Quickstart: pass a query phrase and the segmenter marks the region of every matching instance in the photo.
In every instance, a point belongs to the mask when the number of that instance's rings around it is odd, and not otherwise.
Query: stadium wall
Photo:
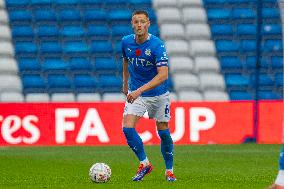
[[[35,146],[76,145],[126,145],[125,139],[121,130],[121,123],[124,103],[110,103],[2,103],[0,107],[0,125],[1,129],[0,142],[0,146]],[[172,118],[170,124],[172,138],[176,144],[184,145],[193,144],[239,144],[248,141],[252,138],[256,138],[256,143],[283,143],[284,139],[283,105],[283,101],[259,101],[259,123],[257,131],[254,128],[254,110],[255,106],[253,101],[232,101],[230,102],[173,102],[171,108],[171,114]],[[156,145],[160,143],[155,127],[155,121],[148,119],[147,115],[139,121],[137,129],[144,142],[149,145],[151,144]]]

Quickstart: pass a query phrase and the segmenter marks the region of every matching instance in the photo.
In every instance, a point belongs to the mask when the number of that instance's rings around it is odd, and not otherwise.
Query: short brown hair
[[[149,17],[149,15],[147,11],[143,10],[136,10],[132,13],[132,17],[135,15],[140,14],[144,14],[148,19]]]

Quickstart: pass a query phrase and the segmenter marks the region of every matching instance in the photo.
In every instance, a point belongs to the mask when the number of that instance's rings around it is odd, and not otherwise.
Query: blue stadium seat
[[[261,68],[267,69],[268,68],[271,66],[271,61],[270,57],[266,56],[263,56],[262,58],[261,56],[260,63]]]
[[[246,76],[238,74],[227,74],[225,77],[225,81],[228,87],[235,87],[233,86],[242,87],[246,87],[250,85],[250,80],[248,76]]]
[[[92,52],[95,53],[112,53],[113,51],[112,43],[108,41],[92,41],[91,48]]]
[[[62,30],[60,32],[63,38],[64,37],[69,37],[74,38],[83,37],[85,33],[83,28],[79,26],[67,25],[68,26],[64,26]]]
[[[56,53],[62,53],[62,47],[60,43],[55,41],[53,42],[42,42],[41,44],[40,51],[42,54],[49,53],[51,54]]]
[[[220,36],[227,35],[232,35],[233,33],[233,28],[231,24],[213,24],[215,25],[211,25],[211,31],[213,35],[214,36],[218,36],[222,35]]]
[[[84,19],[86,22],[89,21],[106,21],[108,17],[108,15],[106,11],[102,9],[90,9],[92,10],[88,10],[84,11],[84,16],[83,14]]]
[[[251,93],[244,91],[232,91],[228,94],[230,95],[230,99],[233,100],[253,100],[253,95]]]
[[[80,4],[83,5],[99,6],[103,6],[104,5],[104,1],[100,0],[79,0]]]
[[[87,28],[87,35],[90,36],[103,37],[107,37],[111,36],[111,32],[108,26],[106,25],[100,25],[97,24],[93,25],[89,25]]]
[[[99,84],[98,79],[90,75],[84,74],[80,74],[82,75],[75,75],[74,78],[74,85],[76,89],[80,92],[93,92],[99,88]]]
[[[234,10],[233,8],[232,14],[232,18],[235,19],[255,19],[256,17],[256,13],[253,9],[249,8],[235,8]]]
[[[122,83],[122,78],[117,76],[111,75],[100,75],[98,79],[98,81],[99,81],[102,92],[114,92],[121,91]]]
[[[114,10],[110,10],[110,12],[108,14],[108,19],[112,21],[112,22],[119,21],[129,21],[129,22],[131,21],[132,13],[130,10],[124,9],[112,9]]]
[[[80,12],[79,10],[71,9],[65,9],[67,10],[63,10],[59,11],[59,16],[60,20],[64,22],[65,21],[80,21],[81,17]]]
[[[31,5],[34,6],[42,6],[51,5],[53,0],[30,0]]]
[[[63,49],[64,53],[68,54],[79,53],[87,53],[89,52],[89,48],[87,44],[84,42],[79,42],[75,41],[77,42],[67,42],[63,45]]]
[[[237,24],[237,29],[236,34],[240,36],[247,35],[255,36],[256,34],[257,29],[255,24],[239,24],[238,26]]]
[[[225,70],[229,70],[240,69],[242,68],[242,64],[240,58],[236,56],[225,56],[220,58],[221,68]]]
[[[278,86],[282,87],[281,91],[282,90],[283,92],[283,73],[284,72],[275,74],[275,84]]]
[[[133,31],[131,27],[132,26],[126,25],[112,25],[112,35],[115,37],[120,37],[134,33],[133,32]]]
[[[244,53],[252,51],[256,51],[256,40],[241,40],[240,45],[241,43],[241,48]]]
[[[252,68],[256,68],[256,56],[247,56],[245,62],[246,69],[247,67],[250,71],[251,69]]]
[[[59,30],[56,25],[39,25],[36,29],[37,36],[40,37],[57,37],[59,33]]]
[[[276,4],[277,2],[277,0],[262,0],[263,3],[269,3]]]
[[[224,4],[229,2],[226,0],[203,0],[203,3],[206,5],[217,5],[215,4],[219,5],[217,4]]]
[[[51,92],[57,92],[66,91],[70,91],[71,89],[71,79],[65,75],[57,74],[50,74],[52,75],[48,75],[47,80],[49,90],[51,90]]]
[[[29,53],[33,54],[37,53],[37,47],[35,43],[31,42],[17,42],[15,45],[15,49],[16,53],[20,54],[24,54]]]
[[[18,60],[19,64],[18,62],[20,72],[24,72],[22,73],[29,72],[37,72],[41,71],[41,65],[38,59],[34,58],[21,58]]]
[[[30,11],[28,10],[12,10],[10,11],[9,12],[9,17],[11,22],[18,21],[29,21],[29,23],[32,19],[32,15]]]
[[[231,15],[231,9],[225,9],[225,8],[223,9],[211,8],[207,10],[207,16],[209,21],[212,20],[228,19],[230,19]]]
[[[87,59],[82,57],[78,57],[76,58],[71,58],[69,63],[71,71],[74,72],[82,71],[87,72],[92,72],[93,70],[93,66],[90,60]]]
[[[115,73],[115,70],[116,72],[118,66],[113,58],[96,58],[95,61],[95,68],[96,72],[100,74],[101,73]]]
[[[271,61],[272,68],[275,68],[278,69],[276,68],[283,69],[284,66],[283,61],[283,56],[272,56]]]
[[[135,6],[140,6],[151,7],[152,3],[152,0],[129,0],[128,3],[129,1],[130,5]]]
[[[229,4],[233,3],[238,4],[242,3],[246,4],[251,3],[251,4],[257,2],[257,0],[203,0],[204,4],[209,5],[216,5],[221,6],[219,5],[223,6],[223,4]]]
[[[217,40],[216,43],[216,48],[218,52],[237,52],[239,49],[239,43],[237,41],[227,40]]]
[[[263,26],[262,24],[261,33],[263,35],[281,35],[281,25],[279,24],[264,24]]]
[[[281,95],[278,94],[272,91],[259,91],[258,94],[259,99],[266,100],[268,100],[281,99]]]
[[[243,3],[247,4],[250,3],[254,3],[258,1],[259,0],[227,0],[228,3],[233,3],[238,4]]]
[[[46,83],[44,79],[45,78],[43,78],[39,75],[24,75],[22,78],[23,85],[24,91],[30,90],[33,91],[42,91],[42,92],[44,91],[46,87]]]
[[[159,37],[159,26],[156,24],[151,24],[150,28],[149,29],[149,33],[150,33],[154,35]],[[133,34],[133,31],[132,32]]]
[[[35,21],[50,21],[54,22],[58,20],[57,19],[56,12],[54,10],[50,9],[37,9],[36,11],[35,9],[34,16]]]
[[[114,43],[116,44],[113,46],[115,46],[114,50],[115,48],[115,53],[119,54],[123,53],[122,52],[121,40],[118,41]]]
[[[156,21],[157,19],[155,11],[151,8],[151,5],[150,8],[148,7],[149,8],[145,7],[144,11],[145,9],[148,13],[149,18],[151,22],[151,24],[156,24]]]
[[[125,9],[127,7],[128,9],[129,5],[129,0],[107,0],[103,1],[105,2],[105,7],[107,7],[109,9],[114,9],[112,8],[116,9],[123,8]]]
[[[260,74],[259,77],[259,84],[262,86],[272,86],[274,82],[273,81],[272,77],[270,75],[264,74]]]
[[[121,5],[126,6],[129,0],[105,0],[106,6],[111,6],[112,5],[117,6],[123,4]]]
[[[280,40],[276,39],[267,39],[269,40],[264,40],[266,41],[262,42],[262,51],[265,52],[282,52],[283,50],[283,44],[282,40],[278,39]]]
[[[6,1],[6,6],[8,7],[12,7],[27,6],[28,5],[30,0],[20,0],[22,1],[16,0],[6,0],[5,3]]]
[[[69,66],[68,65],[66,62],[60,59],[52,58],[48,59],[47,59],[43,62],[42,67],[43,71],[46,72],[54,73],[55,72],[65,72],[67,71]]]
[[[15,37],[28,37],[32,38],[34,35],[33,28],[31,26],[27,25],[22,25],[20,26],[13,26],[12,29],[12,36]]]
[[[262,17],[267,19],[278,18],[280,17],[280,13],[278,8],[272,8],[264,7],[262,10]]]
[[[79,0],[53,0],[53,2],[57,5],[75,5],[79,3]]]

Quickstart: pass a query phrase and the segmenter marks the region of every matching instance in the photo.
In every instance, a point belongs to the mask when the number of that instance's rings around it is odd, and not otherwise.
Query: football
[[[89,176],[92,181],[96,183],[105,183],[110,180],[111,174],[111,170],[109,166],[107,164],[103,163],[96,163],[92,165],[89,171]]]

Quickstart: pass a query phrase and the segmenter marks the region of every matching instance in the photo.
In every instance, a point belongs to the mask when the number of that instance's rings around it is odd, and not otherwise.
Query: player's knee
[[[156,122],[157,130],[163,130],[168,129],[168,122],[157,122],[159,121]]]
[[[131,121],[125,118],[124,118],[122,123],[122,127],[125,128],[134,128],[134,124],[131,123]]]
[[[123,117],[122,126],[122,127],[129,128],[135,128],[136,123],[139,118],[137,116],[131,115],[126,115]]]

